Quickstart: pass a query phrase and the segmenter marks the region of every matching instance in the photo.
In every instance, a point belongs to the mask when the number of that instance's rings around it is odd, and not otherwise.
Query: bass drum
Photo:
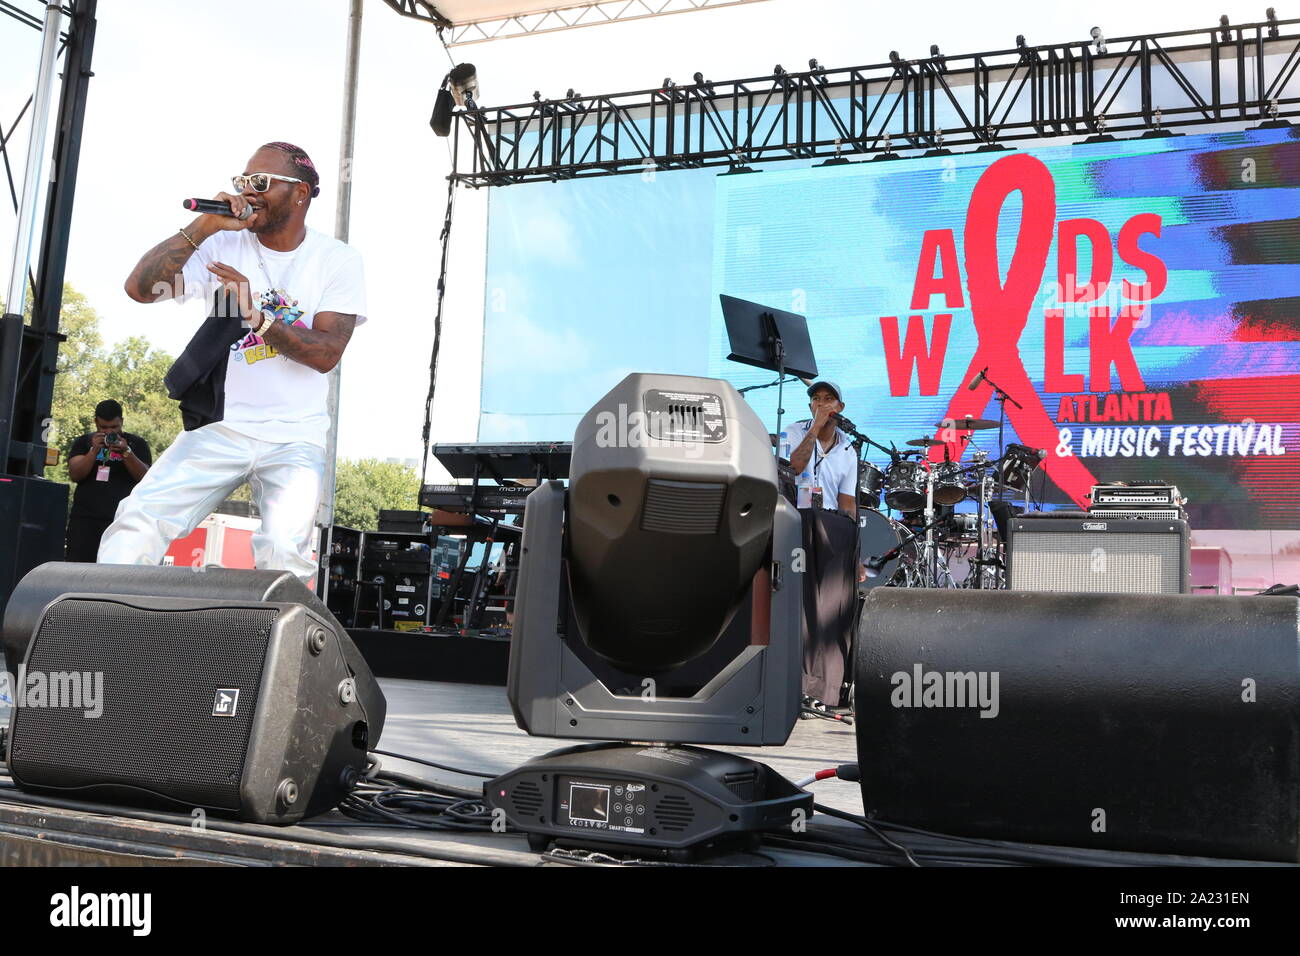
[[[904,526],[877,511],[866,510],[859,513],[859,556],[864,566],[870,559],[883,555],[914,537]],[[859,590],[864,591],[889,584],[899,571],[900,565],[907,555],[906,549],[886,562],[877,576],[868,578],[859,584]]]

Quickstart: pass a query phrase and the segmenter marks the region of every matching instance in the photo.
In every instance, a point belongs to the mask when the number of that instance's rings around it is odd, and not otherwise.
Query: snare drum
[[[858,496],[859,507],[879,510],[881,503],[881,497],[885,482],[885,473],[878,467],[868,462],[862,461],[859,465]]]
[[[885,500],[889,507],[905,512],[919,510],[926,505],[926,484],[925,473],[919,462],[907,458],[893,463],[889,468],[885,476]]]

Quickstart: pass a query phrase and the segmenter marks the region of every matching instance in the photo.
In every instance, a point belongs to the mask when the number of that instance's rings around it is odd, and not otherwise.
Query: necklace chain
[[[266,278],[271,291],[279,293],[283,297],[288,297],[287,285],[296,264],[297,248],[293,251],[291,259],[285,271],[282,284],[278,286],[271,275],[263,255],[260,241],[254,236],[252,240],[257,258],[262,271]],[[301,249],[301,243],[298,248]]]

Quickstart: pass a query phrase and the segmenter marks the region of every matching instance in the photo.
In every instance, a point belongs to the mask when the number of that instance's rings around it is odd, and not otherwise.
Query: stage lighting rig
[[[437,136],[449,136],[454,105],[464,109],[473,110],[478,108],[475,101],[478,90],[476,70],[473,64],[463,63],[457,65],[444,77],[436,98],[434,110],[429,124]]]
[[[1266,19],[1269,25],[1267,32],[1268,38],[1278,38],[1279,34],[1278,19],[1274,8],[1269,6],[1266,10]]]
[[[507,691],[518,725],[532,735],[606,741],[553,751],[485,784],[484,795],[538,850],[551,842],[674,857],[707,847],[754,841],[760,831],[786,827],[812,810],[812,797],[761,763],[693,745],[708,743],[750,746],[783,745],[798,718],[800,702],[802,590],[791,565],[802,539],[799,515],[780,494],[767,428],[730,384],[722,380],[632,373],[583,417],[575,433],[569,489],[550,481],[528,496]]]
[[[1221,30],[1220,36],[1222,43],[1227,44],[1232,42],[1229,17],[1226,14],[1221,16],[1219,21]]]
[[[1100,27],[1094,26],[1090,32],[1090,36],[1093,42],[1095,52],[1100,55],[1107,53],[1106,41]]]
[[[934,62],[934,66],[937,71],[941,73],[946,73],[948,69],[946,59],[940,52],[940,47],[936,44],[930,45],[930,57]]]

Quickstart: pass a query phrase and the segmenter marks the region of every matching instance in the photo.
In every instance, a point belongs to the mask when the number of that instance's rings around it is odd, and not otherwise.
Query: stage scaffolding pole
[[[14,437],[24,324],[22,317],[26,296],[29,267],[54,86],[57,75],[56,63],[63,15],[59,3],[47,4],[42,34],[42,44],[38,64],[31,132],[28,143],[18,214],[17,230],[5,298],[5,313],[0,323],[0,474],[9,471],[9,446]]]
[[[350,231],[351,179],[352,178],[363,0],[351,0],[349,20],[342,118],[340,141],[338,190],[336,204],[335,238],[347,243]],[[322,498],[317,517],[318,528],[329,529],[333,523],[336,468],[341,362],[329,374],[328,408],[330,420],[326,449],[326,459]],[[329,546],[329,534],[327,529],[319,544],[323,553]]]

